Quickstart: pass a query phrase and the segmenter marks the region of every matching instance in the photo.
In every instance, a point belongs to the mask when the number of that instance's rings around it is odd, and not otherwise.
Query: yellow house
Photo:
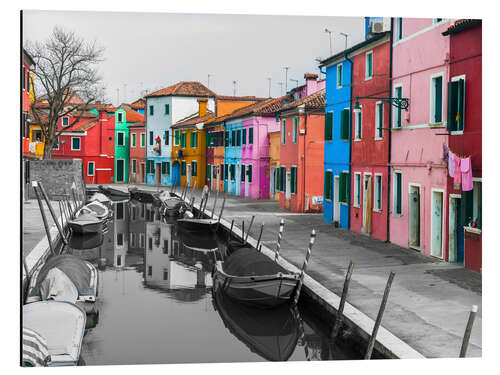
[[[206,133],[203,127],[204,122],[210,119],[214,116],[213,112],[207,110],[208,98],[198,98],[199,108],[198,112],[193,114],[171,126],[172,132],[172,170],[174,175],[172,176],[175,186],[180,180],[180,186],[193,186],[196,182],[196,187],[200,188],[205,185],[206,177]],[[175,171],[180,171],[179,175],[175,176]]]

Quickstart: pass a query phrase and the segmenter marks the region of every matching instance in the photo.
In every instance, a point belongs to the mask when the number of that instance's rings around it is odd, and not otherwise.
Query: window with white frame
[[[87,171],[87,175],[90,176],[94,176],[95,164],[95,162],[91,161],[88,162]]]
[[[402,39],[403,37],[403,18],[399,17],[400,18],[396,18],[395,23],[396,23],[395,28],[395,41],[398,41]]]
[[[402,173],[399,171],[395,171],[393,175],[393,214],[396,215],[402,215]]]
[[[140,247],[144,249],[145,247],[145,235],[144,233],[140,233],[139,236],[140,243]],[[144,210],[143,213],[144,215]]]
[[[293,126],[292,141],[294,144],[297,143],[298,131],[298,118],[294,118],[293,121]]]
[[[71,140],[71,150],[80,150],[81,148],[81,142],[80,137],[72,137]]]
[[[132,159],[132,171],[133,173],[137,173],[137,161],[136,159]]]
[[[393,115],[394,113],[393,122],[393,127],[396,128],[401,128],[402,124],[402,109],[399,107],[393,107]],[[402,98],[402,86],[396,86],[394,89],[394,97],[397,98]]]
[[[362,109],[361,109],[357,112],[355,112],[355,140],[361,140],[362,138]]]
[[[356,207],[360,207],[361,193],[361,173],[355,173],[354,176],[354,200],[353,205]]]
[[[286,143],[286,120],[283,120],[282,122],[282,126],[281,141],[283,145]]]
[[[438,74],[431,76],[431,91],[430,95],[431,99],[430,108],[430,123],[441,123],[443,114],[442,115],[443,107],[443,73],[438,73]]]
[[[369,52],[367,52],[365,56],[365,79],[371,79],[373,76],[373,52],[371,51]]]
[[[382,139],[383,137],[383,101],[382,103],[381,101],[376,103],[375,117],[375,139]]]
[[[174,146],[179,146],[180,142],[180,131],[177,129],[175,129],[174,132]]]
[[[134,232],[130,233],[130,241],[131,247],[137,247],[137,237],[136,233],[132,233]]]
[[[140,136],[140,147],[145,147],[145,135],[146,137],[145,133],[141,133]]]
[[[69,118],[68,116],[64,116],[62,119],[62,125],[65,126],[69,126]]]
[[[123,122],[123,114],[122,112],[118,112],[117,114],[118,120],[118,122]]]
[[[381,211],[382,209],[382,175],[378,174],[375,174],[374,189],[374,198],[373,209],[376,211]]]
[[[123,246],[123,233],[117,233],[117,246]]]
[[[117,145],[120,146],[124,146],[125,144],[125,133],[123,132],[117,132]]]
[[[136,133],[132,133],[131,140],[131,147],[134,147],[135,149],[136,145]]]
[[[337,66],[337,77],[336,84],[337,88],[341,88],[342,86],[343,69],[343,65],[344,64],[340,63]]]

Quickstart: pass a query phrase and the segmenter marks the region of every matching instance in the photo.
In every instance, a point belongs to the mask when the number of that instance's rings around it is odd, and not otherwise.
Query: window
[[[241,146],[241,130],[237,130],[236,133],[237,137],[236,138],[236,146]]]
[[[183,161],[181,163],[181,176],[186,176],[186,163],[187,162]]]
[[[53,150],[59,150],[59,139],[60,138],[56,137],[55,142],[53,146]]]
[[[251,145],[253,144],[253,127],[252,127],[248,129],[248,144]]]
[[[231,181],[235,181],[235,166],[236,165],[232,164],[231,163],[230,168]]]
[[[117,246],[123,246],[123,233],[117,233]]]
[[[361,195],[361,173],[355,173],[354,176],[354,199],[353,206],[356,207],[360,207]]]
[[[395,41],[398,41],[402,39],[403,37],[402,29],[403,27],[403,18],[396,18],[395,23],[396,21],[395,30]]]
[[[118,122],[123,122],[123,114],[122,112],[118,112],[117,114]]]
[[[169,145],[169,132],[167,129],[164,133],[164,143],[165,145]]]
[[[148,276],[152,276],[152,266],[148,266]]]
[[[124,216],[124,203],[117,203],[116,206],[116,219],[119,220],[123,220]]]
[[[145,133],[141,133],[140,136],[141,136],[140,139],[141,137],[140,141],[140,145],[141,147],[145,147]]]
[[[117,259],[116,263],[117,267],[120,267],[122,263],[122,257],[121,255],[117,255]]]
[[[282,123],[282,128],[281,139],[281,143],[284,145],[286,142],[286,120],[283,120]]]
[[[285,186],[286,174],[286,167],[280,167],[280,187],[279,191],[284,192],[285,192],[286,184]]]
[[[192,161],[191,164],[192,175],[193,177],[197,177],[197,161]]]
[[[169,104],[165,104],[165,115],[169,115]]]
[[[181,148],[185,148],[186,146],[186,137],[187,137],[185,132],[183,132],[182,134],[181,132],[180,139],[180,146]]]
[[[124,146],[125,142],[125,133],[123,132],[117,132],[117,145],[120,146]]]
[[[296,166],[292,166],[291,169],[291,192],[292,194],[296,194],[297,192],[297,168]]]
[[[180,132],[180,131],[176,129],[175,131],[174,129],[174,146],[179,146]]]
[[[339,176],[339,196],[338,198],[339,202],[345,203],[347,204],[349,193],[349,182],[350,184],[349,177],[349,173],[345,172],[341,172]]]
[[[349,136],[350,116],[350,111],[349,109],[345,109],[341,111],[340,138],[343,140],[349,140]]]
[[[465,77],[459,77],[457,78],[453,78],[451,82],[448,83],[448,96],[447,119],[447,130],[452,131],[464,131],[465,113]]]
[[[431,114],[430,123],[442,123],[442,88],[443,76],[441,72],[439,75],[433,76],[431,78],[431,107],[430,116]]]
[[[69,124],[69,118],[68,116],[64,116],[62,119],[62,125],[64,126],[68,126]]]
[[[326,113],[325,120],[325,141],[331,141],[333,138],[333,111],[330,111]]]
[[[393,211],[395,215],[402,215],[402,173],[400,172],[394,172],[394,192]]]
[[[153,145],[154,141],[153,131],[150,131],[149,134],[149,144],[152,145]]]
[[[154,114],[154,107],[155,106],[151,105],[149,107],[149,115],[153,116]]]
[[[298,118],[294,118],[293,121],[293,126],[292,141],[294,144],[297,143],[298,129]]]
[[[90,176],[94,176],[95,162],[93,162],[89,161],[88,164],[87,171],[87,175]]]
[[[152,160],[147,160],[147,165],[146,163],[147,169],[146,173],[154,173],[154,161]]]
[[[168,254],[169,245],[169,241],[168,240],[164,240],[163,249],[163,254]]]
[[[228,164],[225,164],[224,167],[224,179],[227,180],[228,178]]]
[[[337,66],[337,80],[336,82],[337,88],[341,88],[342,86],[342,82],[343,66],[340,62]]]
[[[78,137],[72,137],[71,140],[72,141],[71,150],[80,150],[80,138]]]
[[[139,235],[140,245],[141,248],[145,248],[145,237],[144,233],[140,233]],[[143,217],[145,216],[143,215],[142,215]],[[144,210],[143,213],[144,215]]]
[[[355,139],[357,140],[361,140],[362,138],[362,110],[359,110],[361,111],[355,113]]]
[[[136,147],[136,133],[132,133],[131,142],[131,147]]]
[[[210,164],[206,164],[206,178],[210,180],[211,178],[211,174],[212,166]]]
[[[246,128],[242,129],[242,144],[245,145],[246,143]]]
[[[374,189],[374,200],[373,209],[376,211],[381,211],[382,209],[382,175],[375,174]]]
[[[233,130],[231,132],[231,145],[232,147],[236,146],[236,132],[237,131]]]
[[[152,250],[153,246],[153,239],[154,238],[150,237],[148,239],[148,250]]]
[[[229,132],[227,131],[225,131],[224,137],[224,141],[225,147],[229,147]]]
[[[161,174],[165,174],[163,175],[167,174],[167,165],[166,165],[167,163],[166,162],[162,162],[161,165]]]
[[[163,269],[163,279],[164,281],[168,280],[168,269]]]
[[[325,172],[324,187],[324,194],[325,200],[332,200],[332,193],[333,189],[332,182],[332,171],[329,170]]]
[[[23,70],[22,85],[24,91],[26,88],[26,69],[27,68],[23,67]]]
[[[136,159],[132,159],[132,171],[133,173],[137,173],[137,161]]]
[[[376,115],[375,122],[375,139],[382,139],[383,137],[383,102],[377,102],[376,104],[375,117]]]
[[[190,147],[193,148],[197,148],[198,144],[198,133],[196,132],[192,132],[190,135]]]
[[[252,165],[248,165],[247,167],[248,181],[250,183],[252,183]]]
[[[136,233],[130,233],[130,239],[131,247],[137,247],[137,238]]]
[[[365,79],[371,79],[373,76],[373,52],[371,51],[366,53],[365,72]]]
[[[394,114],[393,127],[396,128],[401,128],[402,124],[402,109],[397,107],[394,107]],[[399,86],[394,88],[394,97],[398,98],[402,98],[402,86]]]
[[[241,182],[245,182],[245,166],[243,163],[241,166]]]

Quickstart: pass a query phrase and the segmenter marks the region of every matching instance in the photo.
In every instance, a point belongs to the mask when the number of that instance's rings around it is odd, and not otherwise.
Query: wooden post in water
[[[216,203],[218,199],[219,192],[217,191],[214,201],[214,202],[211,214],[211,219],[213,219],[214,214],[216,206]]]
[[[228,243],[231,240],[232,236],[232,231],[234,223],[234,219],[233,217],[231,224],[230,231],[228,235]]]
[[[193,196],[194,192],[197,182],[198,181],[195,181],[191,190],[191,196]],[[186,190],[186,195],[187,193],[187,188]]]
[[[300,276],[293,302],[295,306],[296,304],[297,306],[300,295],[301,289],[302,287],[305,274],[311,254],[311,251],[315,241],[316,235],[316,231],[313,229],[311,233],[310,238],[309,244],[307,250],[305,259],[302,268]]]
[[[245,223],[243,219],[242,222],[242,231],[241,238],[241,242],[244,243],[244,239],[245,227]]]
[[[336,337],[340,328],[342,324],[343,318],[343,312],[348,291],[349,285],[353,270],[354,264],[351,260],[346,274],[342,293],[341,298],[338,309],[337,314],[332,331],[332,338]]]
[[[264,223],[262,223],[261,226],[260,232],[257,243],[256,248],[257,250],[259,247],[259,245],[261,240],[262,232],[263,234]]]
[[[42,200],[41,199],[40,194],[38,190],[38,182],[36,181],[32,181],[32,186],[35,192],[39,206],[40,209],[43,222],[49,244],[50,249],[52,254],[55,255],[55,251],[53,247],[52,241],[50,233],[50,229],[48,223],[45,213]]]
[[[372,353],[379,327],[381,323],[384,312],[388,298],[392,283],[395,273],[391,271],[387,282],[382,300],[376,320],[373,329],[372,334],[369,341],[366,353],[364,359],[367,360],[371,359]]]
[[[463,359],[466,355],[466,354],[473,325],[478,309],[478,305],[472,305],[468,320],[465,331],[463,339],[459,357]]]
[[[280,224],[279,230],[278,237],[275,254],[275,263],[279,258],[280,246],[283,234],[284,223],[285,223],[284,219],[281,219]]]
[[[253,224],[255,217],[255,215],[253,215],[251,219],[250,224],[248,228],[247,233],[245,238],[245,242],[246,244],[250,231],[250,230]]]
[[[218,220],[217,229],[218,229],[220,224],[220,220],[221,220],[224,209],[226,198],[225,194],[223,200],[223,201],[219,215]]]
[[[260,244],[258,251],[261,252],[262,252],[262,244]]]
[[[41,181],[38,182],[38,187],[39,187],[43,197],[49,209],[51,215],[54,221],[64,244],[67,245],[68,241],[64,233],[57,217],[53,209],[48,196],[45,190]],[[62,221],[62,217],[61,215],[61,219]]]
[[[206,197],[203,207],[202,211],[202,215],[206,214],[205,213],[207,204],[209,199],[210,193],[210,191],[207,191],[206,196]]]

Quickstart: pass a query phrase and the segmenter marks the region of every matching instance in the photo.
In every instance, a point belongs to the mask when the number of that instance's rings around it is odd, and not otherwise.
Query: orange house
[[[270,164],[270,171],[269,175],[273,179],[270,183],[270,199],[279,200],[279,192],[276,188],[277,184],[277,178],[278,174],[276,172],[280,166],[280,130],[275,132],[269,132],[269,148]]]

